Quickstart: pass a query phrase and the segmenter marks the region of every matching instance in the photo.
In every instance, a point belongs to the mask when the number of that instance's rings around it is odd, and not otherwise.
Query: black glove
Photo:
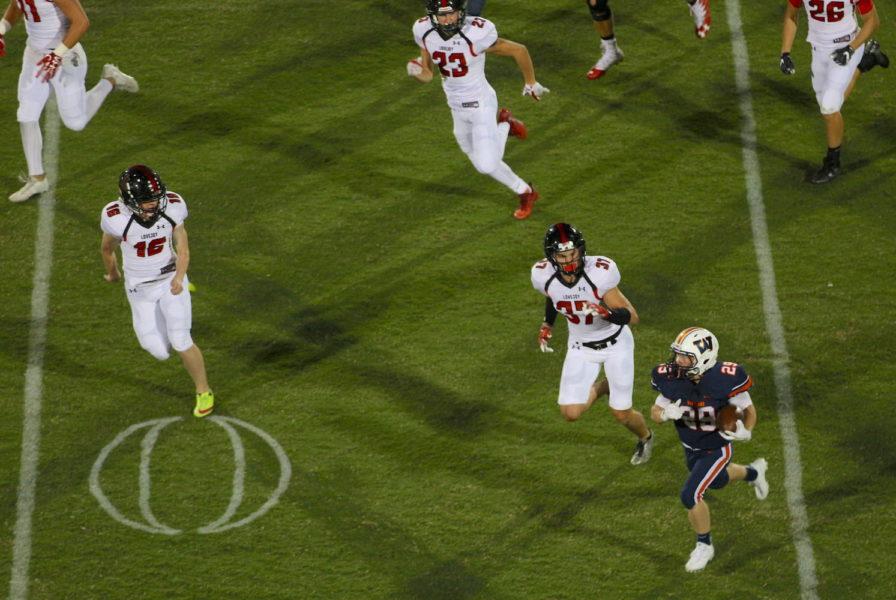
[[[789,52],[781,53],[780,64],[780,69],[783,74],[787,75],[791,75],[795,73],[795,65],[791,57]]]
[[[833,61],[837,64],[841,66],[846,66],[853,55],[855,51],[852,47],[847,45],[836,50],[830,55]]]

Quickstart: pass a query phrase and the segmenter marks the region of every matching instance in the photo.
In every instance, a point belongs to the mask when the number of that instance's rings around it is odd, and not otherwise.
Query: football
[[[736,421],[742,417],[742,412],[734,405],[727,405],[719,412],[716,424],[719,431],[734,431],[736,427]]]

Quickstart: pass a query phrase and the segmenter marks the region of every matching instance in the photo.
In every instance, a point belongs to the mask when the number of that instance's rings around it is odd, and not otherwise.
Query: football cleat
[[[16,203],[24,202],[33,196],[49,191],[49,181],[45,178],[41,180],[37,180],[33,178],[28,178],[23,187],[9,196],[9,201]]]
[[[816,184],[820,184],[827,183],[839,176],[841,172],[841,168],[839,163],[833,163],[827,160],[825,160],[822,166],[810,179],[811,183]]]
[[[212,391],[201,393],[196,395],[196,405],[193,412],[194,416],[201,418],[206,416],[212,413],[214,408],[214,395]]]
[[[687,572],[695,572],[700,571],[705,568],[708,563],[714,556],[714,547],[710,544],[705,544],[699,541],[690,555],[689,559],[686,564],[685,568]]]
[[[531,213],[535,202],[539,199],[540,195],[530,183],[528,192],[525,192],[518,195],[520,203],[518,209],[514,211],[513,215],[516,219],[521,220],[526,219]]]
[[[758,475],[756,480],[749,482],[750,486],[754,487],[754,491],[757,499],[764,500],[768,496],[769,486],[766,476],[767,468],[767,462],[765,458],[761,458],[748,465],[757,471]]]
[[[139,86],[136,79],[122,72],[116,65],[111,64],[107,64],[103,66],[102,74],[102,78],[111,79],[114,83],[115,89],[119,89],[127,92],[134,93],[139,92]]]
[[[614,65],[621,62],[624,58],[624,54],[618,47],[614,50],[604,52],[600,58],[588,72],[586,76],[590,80],[595,80],[600,78]]]
[[[710,29],[711,22],[711,18],[709,0],[696,0],[693,4],[689,4],[689,10],[694,20],[695,28],[695,33],[698,38],[703,39],[707,37]]]
[[[636,445],[635,451],[630,461],[631,465],[640,465],[648,462],[652,454],[652,450],[654,442],[654,436],[651,431],[649,438],[645,441],[639,440]]]
[[[511,111],[505,108],[501,108],[498,115],[498,123],[508,123],[510,128],[509,131],[509,135],[524,140],[527,138],[527,129],[524,123],[517,119],[513,118]]]
[[[881,51],[879,41],[871,39],[866,44],[864,54],[860,62],[858,67],[861,72],[866,72],[877,66],[884,68],[888,68],[890,63],[888,56]]]

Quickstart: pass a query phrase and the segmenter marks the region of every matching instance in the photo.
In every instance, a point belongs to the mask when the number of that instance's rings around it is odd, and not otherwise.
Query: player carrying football
[[[732,463],[732,441],[749,441],[758,417],[748,391],[754,383],[742,366],[731,362],[717,362],[718,344],[716,337],[707,329],[690,327],[681,332],[671,345],[673,354],[669,362],[658,365],[652,372],[652,385],[659,393],[651,412],[652,419],[658,424],[673,419],[682,444],[689,475],[681,491],[681,501],[688,511],[688,519],[697,535],[697,542],[685,566],[688,573],[702,570],[715,555],[710,532],[710,510],[703,497],[708,488],[720,489],[730,481],[744,480],[752,486],[758,499],[765,500],[769,490],[766,478],[767,460],[761,458],[746,466]],[[732,431],[721,431],[717,419],[724,408],[731,405],[743,412]]]

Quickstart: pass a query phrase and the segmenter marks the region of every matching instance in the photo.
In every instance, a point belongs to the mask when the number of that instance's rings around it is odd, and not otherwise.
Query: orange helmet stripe
[[[678,336],[675,341],[676,344],[681,344],[688,335],[693,332],[699,329],[699,327],[689,327],[681,332]]]

